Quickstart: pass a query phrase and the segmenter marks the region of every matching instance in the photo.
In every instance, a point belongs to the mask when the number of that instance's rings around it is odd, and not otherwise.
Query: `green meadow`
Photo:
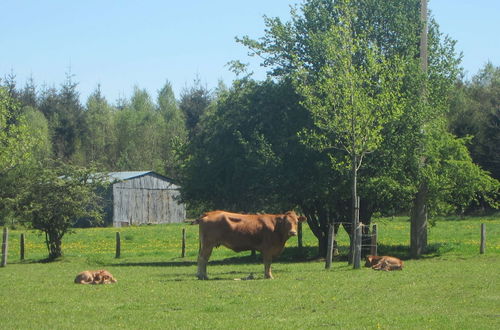
[[[274,280],[263,280],[263,266],[258,255],[256,260],[248,252],[235,253],[223,247],[214,250],[208,269],[209,281],[200,281],[195,278],[198,243],[198,227],[183,224],[116,228],[79,229],[63,238],[63,259],[53,262],[44,262],[47,252],[42,236],[35,231],[9,230],[9,254],[7,267],[0,269],[0,329],[109,329],[114,328],[141,329],[306,329],[329,328],[354,329],[423,329],[500,329],[500,216],[491,217],[458,219],[450,218],[440,219],[429,231],[429,252],[420,260],[407,260],[409,240],[409,222],[404,217],[376,219],[379,233],[379,252],[405,258],[404,271],[379,272],[366,268],[355,270],[344,260],[349,238],[341,228],[338,237],[341,252],[328,272],[324,267],[324,260],[315,258],[317,242],[308,227],[304,226],[304,248],[299,251],[295,237],[289,240],[282,256],[273,263]],[[119,281],[110,285],[77,285],[72,282],[77,273],[89,269],[108,269]],[[480,223],[486,223],[487,231],[486,254],[479,255]],[[19,237],[22,232],[26,237],[26,257],[24,261],[19,260]],[[186,256],[181,258],[181,229],[186,228],[187,237]],[[121,237],[121,258],[115,259],[115,237],[117,230]],[[254,280],[242,280],[251,274]]]

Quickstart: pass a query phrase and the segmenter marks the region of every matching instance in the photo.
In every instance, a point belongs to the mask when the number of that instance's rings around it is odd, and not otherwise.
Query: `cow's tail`
[[[185,220],[184,222],[188,223],[192,225],[197,225],[201,223],[204,219],[205,218],[205,214],[202,215],[202,216],[195,220]]]
[[[184,223],[187,223],[191,225],[197,225],[199,224],[201,219],[198,219],[194,220],[184,220]]]

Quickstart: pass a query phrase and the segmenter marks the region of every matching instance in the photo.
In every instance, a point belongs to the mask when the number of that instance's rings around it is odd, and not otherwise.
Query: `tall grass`
[[[498,273],[500,258],[500,217],[492,218],[439,221],[429,232],[430,253],[419,260],[405,260],[405,269],[399,272],[377,272],[367,268],[355,271],[339,256],[330,271],[324,270],[324,262],[314,259],[317,243],[310,231],[304,225],[304,252],[297,261],[297,240],[290,239],[284,254],[272,264],[275,280],[263,280],[263,265],[247,252],[237,254],[223,247],[215,249],[208,267],[209,281],[199,281],[195,278],[198,243],[198,226],[170,225],[121,228],[79,229],[63,239],[64,259],[50,263],[39,262],[47,256],[43,238],[33,231],[10,231],[8,266],[0,269],[0,329],[40,328],[156,328],[179,329],[208,328],[274,329],[303,328],[439,328],[500,329],[500,283]],[[405,258],[408,253],[409,224],[405,218],[378,219],[380,252]],[[72,280],[81,270],[101,268],[111,271],[119,281],[115,284],[102,286],[75,285]],[[479,256],[480,222],[487,223],[487,253]],[[26,233],[26,261],[19,261],[19,234]],[[115,259],[115,231],[120,231],[122,240],[122,258]],[[187,234],[186,258],[181,258],[181,231],[185,226]],[[343,251],[347,248],[348,236],[341,231],[338,238]],[[234,280],[247,277],[252,272],[257,280]]]

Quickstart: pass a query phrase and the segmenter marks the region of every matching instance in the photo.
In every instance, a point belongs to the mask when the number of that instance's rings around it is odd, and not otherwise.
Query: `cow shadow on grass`
[[[210,260],[208,264],[209,269],[208,274],[210,281],[229,281],[264,280],[264,266],[259,252],[255,256],[249,255],[245,255],[219,259]],[[160,262],[118,262],[108,265],[114,267],[177,267],[179,271],[170,272],[165,274],[159,275],[160,282],[181,282],[198,280],[195,274],[195,269],[197,265],[197,261],[175,260]],[[222,271],[222,269],[211,269],[212,266],[219,266],[222,265],[253,265],[251,270],[235,270],[235,266],[232,271]],[[294,259],[292,255],[288,255],[277,257],[273,262],[273,264],[283,263],[302,262],[306,259],[298,258]],[[273,271],[276,273],[284,273],[288,270],[281,269]],[[181,270],[186,267],[193,267],[192,273],[185,269]]]
[[[124,267],[188,267],[197,265],[197,261],[191,261],[181,260],[177,261],[172,259],[171,261],[159,262],[133,262],[115,263],[111,266]],[[239,264],[256,263],[260,262],[259,258],[248,256],[244,256],[240,257],[232,257],[224,259],[216,260],[210,260],[208,265],[220,265]]]
[[[230,281],[265,280],[263,270],[247,271],[228,271],[226,272],[209,269],[208,273],[209,281]],[[192,273],[186,273],[166,274],[160,275],[160,282],[181,282],[198,281],[198,279],[194,272]],[[282,271],[280,272],[274,272],[279,274],[287,271]]]
[[[273,262],[290,263],[297,262],[301,262],[312,259],[311,256],[318,251],[313,247],[304,247],[300,249],[296,247],[286,248],[280,256],[273,259]],[[110,265],[110,266],[125,267],[182,267],[197,266],[197,261],[191,261],[178,258],[182,260],[173,260],[161,262],[117,262]],[[248,252],[243,252],[239,255],[222,259],[209,259],[209,265],[223,265],[246,264],[262,264],[262,257],[260,253],[256,251],[255,257]]]

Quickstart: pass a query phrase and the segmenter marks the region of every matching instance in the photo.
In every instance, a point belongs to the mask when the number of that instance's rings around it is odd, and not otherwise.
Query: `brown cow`
[[[386,271],[395,270],[402,270],[403,266],[403,261],[395,257],[387,256],[379,256],[367,255],[366,260],[365,267],[370,267],[375,270],[382,270]]]
[[[278,256],[283,251],[285,243],[291,236],[297,235],[297,224],[306,220],[303,216],[297,216],[295,212],[291,211],[281,214],[242,214],[223,211],[213,211],[206,213],[192,224],[199,224],[199,231],[200,249],[198,259],[198,268],[197,277],[200,279],[208,279],[206,269],[207,264],[214,247],[218,247],[222,245],[236,252],[248,250],[256,250],[260,251],[263,257],[264,265],[264,274],[265,278],[272,279],[271,266],[272,258]]]

